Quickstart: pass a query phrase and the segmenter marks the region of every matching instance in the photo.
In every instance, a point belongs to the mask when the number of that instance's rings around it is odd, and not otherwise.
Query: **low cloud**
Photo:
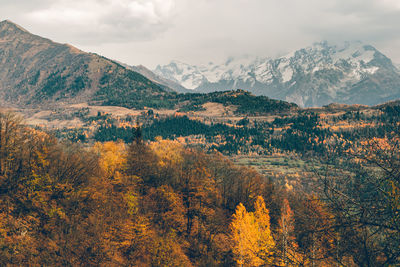
[[[33,24],[34,28],[39,28],[44,29],[48,32],[57,32],[56,38],[60,35],[61,39],[68,39],[83,44],[91,44],[113,42],[121,42],[150,40],[168,29],[171,24],[171,19],[173,14],[174,0],[69,0],[41,1],[33,0],[42,3],[36,7],[31,6],[31,11],[26,10],[21,19],[29,24]]]
[[[0,14],[4,19],[9,18],[34,33],[62,42],[68,42],[86,50],[96,52],[130,64],[144,64],[152,67],[159,63],[165,63],[173,58],[195,64],[211,61],[221,61],[230,56],[249,54],[260,56],[275,56],[324,40],[335,42],[359,40],[373,45],[380,49],[396,62],[400,62],[398,25],[400,25],[400,0],[334,0],[330,1],[312,0],[2,0]]]

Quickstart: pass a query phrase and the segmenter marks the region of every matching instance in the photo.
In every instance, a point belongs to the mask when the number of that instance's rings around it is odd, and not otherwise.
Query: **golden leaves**
[[[106,174],[108,178],[118,178],[122,169],[126,165],[127,159],[126,147],[125,147],[124,143],[120,142],[110,142],[100,143],[95,143],[93,148],[96,153],[100,156],[100,166]]]
[[[241,204],[238,205],[230,226],[232,234],[232,239],[234,243],[233,250],[236,260],[239,265],[254,266],[259,266],[272,263],[273,248],[275,247],[275,242],[272,237],[270,227],[270,221],[269,212],[265,205],[264,199],[260,195],[256,200],[254,212],[247,212],[245,207]]]
[[[181,143],[177,141],[167,140],[162,139],[161,137],[157,137],[155,142],[151,142],[149,146],[159,159],[159,163],[160,167],[170,166],[171,165],[176,165],[182,163],[183,160],[182,153],[184,149]]]

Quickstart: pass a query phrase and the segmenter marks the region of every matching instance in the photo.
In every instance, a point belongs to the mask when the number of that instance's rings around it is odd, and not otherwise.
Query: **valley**
[[[351,266],[396,266],[400,261],[400,157],[400,74],[389,58],[373,47],[359,42],[334,45],[322,42],[278,58],[230,59],[221,65],[194,66],[176,61],[152,71],[143,66],[131,66],[37,36],[10,21],[0,21],[0,262],[12,266]]]
[[[389,131],[399,126],[400,122],[395,120],[393,125],[393,118],[397,118],[400,105],[396,102],[378,106],[346,105],[332,104],[325,107],[301,109],[295,107],[287,110],[271,110],[267,113],[260,113],[254,105],[246,111],[237,112],[241,106],[210,102],[200,103],[193,101],[191,105],[185,104],[185,111],[181,109],[132,109],[115,106],[91,106],[86,103],[74,104],[47,110],[23,109],[13,109],[12,111],[21,115],[26,124],[49,133],[62,140],[70,142],[78,142],[88,146],[95,142],[122,141],[128,144],[135,140],[135,132],[140,126],[142,138],[149,142],[159,138],[175,140],[185,146],[195,148],[212,153],[217,152],[225,155],[240,165],[253,167],[259,172],[282,186],[301,191],[313,192],[315,188],[315,172],[322,163],[320,156],[327,153],[332,142],[354,142],[374,138],[384,138]],[[246,94],[245,92],[237,91],[236,96]]]

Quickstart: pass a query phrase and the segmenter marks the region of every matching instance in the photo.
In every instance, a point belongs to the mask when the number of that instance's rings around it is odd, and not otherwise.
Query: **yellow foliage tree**
[[[238,264],[242,266],[259,266],[271,264],[273,263],[273,250],[275,246],[275,243],[271,234],[269,212],[265,205],[264,199],[260,196],[256,200],[254,212],[247,212],[245,207],[241,204],[238,205],[230,226],[232,234],[233,246],[233,253]]]
[[[174,165],[181,164],[183,160],[182,153],[184,149],[184,148],[181,143],[177,141],[167,140],[160,138],[162,137],[157,137],[155,142],[151,142],[149,146],[159,159],[159,165],[162,167]]]
[[[120,172],[126,164],[127,158],[126,160],[127,154],[125,145],[121,142],[109,142],[101,143],[97,142],[94,146],[94,150],[100,157],[100,166],[103,170],[108,178],[112,178],[117,179],[120,177]]]

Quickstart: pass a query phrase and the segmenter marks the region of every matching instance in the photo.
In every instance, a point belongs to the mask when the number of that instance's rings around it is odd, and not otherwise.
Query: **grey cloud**
[[[400,41],[398,26],[400,22],[400,4],[398,0],[334,0],[330,1],[316,0],[121,0],[117,1],[107,0],[3,0],[0,12],[1,17],[11,19],[35,33],[63,42],[70,42],[86,50],[93,51],[132,64],[144,64],[151,67],[159,63],[165,63],[173,58],[192,63],[215,61],[222,61],[229,56],[252,54],[260,56],[273,56],[306,46],[316,41],[326,40],[334,42],[360,40],[384,49],[385,53],[395,61],[400,62],[400,53],[397,48]]]
[[[369,42],[374,42],[389,41],[399,37],[398,25],[400,25],[400,9],[382,4],[382,1],[366,0],[347,0],[345,1],[336,1],[334,8],[327,10],[327,18],[335,18],[335,20],[319,21],[314,24],[304,25],[304,29],[311,32],[328,39],[342,39],[347,40],[351,38],[358,39]]]
[[[169,28],[172,14],[172,10],[173,0],[123,0],[119,1],[105,0],[57,0],[53,1],[41,0],[33,0],[32,2],[24,1],[17,2],[6,1],[0,12],[1,17],[14,19],[18,24],[27,24],[33,29],[39,29],[39,32],[49,32],[51,38],[84,44],[95,44],[111,42],[121,42],[151,40]]]

